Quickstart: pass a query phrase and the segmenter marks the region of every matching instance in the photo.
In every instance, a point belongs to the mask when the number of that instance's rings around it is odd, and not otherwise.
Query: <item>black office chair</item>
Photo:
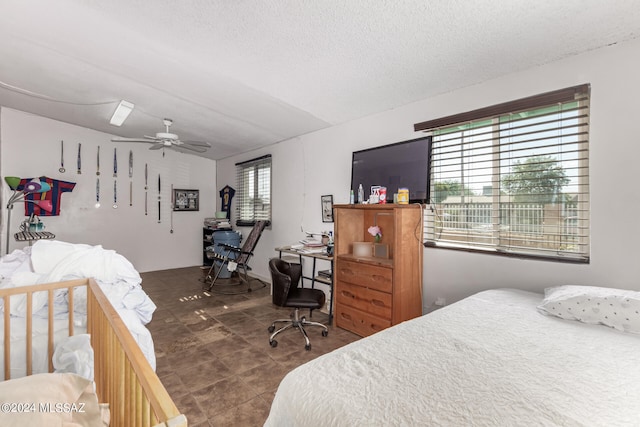
[[[214,260],[203,282],[210,285],[204,290],[230,295],[244,292],[242,291],[228,291],[229,288],[243,283],[247,286],[245,292],[251,292],[252,290],[248,273],[251,269],[248,264],[259,239],[267,223],[265,220],[258,220],[254,225],[245,242],[241,248],[229,244],[221,243],[220,245],[223,249],[221,255],[211,250],[207,250],[207,257]],[[221,272],[225,267],[230,271],[234,271],[241,269],[238,273],[239,282],[234,283],[218,284],[216,283]],[[214,276],[212,273],[216,270]],[[261,287],[265,287],[264,283]]]
[[[274,338],[282,332],[293,327],[298,328],[304,337],[305,341],[305,349],[310,351],[311,347],[310,341],[306,332],[303,326],[318,326],[322,328],[322,337],[328,336],[328,328],[323,324],[311,321],[307,321],[305,317],[300,317],[299,313],[299,309],[308,309],[312,310],[322,308],[325,302],[325,294],[322,290],[297,287],[302,274],[302,265],[289,263],[279,258],[274,258],[269,261],[269,269],[271,274],[273,289],[272,300],[273,304],[283,307],[295,307],[294,312],[290,315],[291,319],[283,319],[275,320],[268,329],[271,334],[269,340],[271,347],[277,347],[277,342]],[[286,324],[275,332],[276,323],[284,323]]]

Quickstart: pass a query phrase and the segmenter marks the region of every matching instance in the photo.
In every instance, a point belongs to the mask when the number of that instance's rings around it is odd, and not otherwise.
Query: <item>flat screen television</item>
[[[399,188],[409,188],[409,202],[426,204],[429,200],[430,178],[431,135],[425,137],[387,145],[353,152],[351,188],[354,192],[356,204],[360,202],[358,198],[358,188],[361,183],[364,191],[364,199],[368,200],[371,190],[371,186],[379,185],[387,188],[387,202],[392,204],[394,193],[398,193]]]

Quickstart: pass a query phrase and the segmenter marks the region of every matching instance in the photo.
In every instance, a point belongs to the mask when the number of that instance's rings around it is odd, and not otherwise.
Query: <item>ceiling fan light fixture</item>
[[[110,124],[116,126],[121,126],[128,117],[134,108],[134,104],[124,100],[121,100],[113,114],[110,120]]]
[[[158,150],[167,148],[186,153],[204,153],[211,147],[211,143],[200,141],[183,141],[179,139],[178,135],[170,132],[170,127],[173,123],[171,119],[163,119],[163,123],[165,127],[164,132],[158,132],[153,136],[145,135],[141,138],[112,138],[111,141],[118,142],[148,143],[153,144],[149,149],[152,150]]]

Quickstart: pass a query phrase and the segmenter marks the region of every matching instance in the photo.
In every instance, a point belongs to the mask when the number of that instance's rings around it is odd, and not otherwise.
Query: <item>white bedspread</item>
[[[142,279],[131,263],[124,257],[112,250],[107,250],[99,246],[76,244],[53,240],[39,240],[31,247],[26,247],[22,250],[16,250],[0,259],[0,288],[23,286],[92,277],[102,289],[129,329],[151,366],[155,369],[155,355],[152,337],[145,325],[149,322],[156,307],[141,286]],[[74,309],[78,334],[84,332],[86,315],[86,288],[74,291]],[[22,376],[18,373],[26,370],[24,355],[20,358],[20,345],[13,345],[12,350],[12,377]],[[55,298],[55,319],[66,319],[68,311],[66,291],[59,291]],[[45,292],[35,293],[33,299],[33,307],[34,317],[46,317],[47,296]],[[11,315],[17,319],[26,315],[26,298],[11,297]],[[20,322],[12,321],[12,341],[24,342],[24,329],[19,327]],[[64,334],[64,322],[58,322],[61,326],[60,334]],[[34,365],[41,363],[34,359]]]
[[[601,325],[589,325],[542,315],[535,310],[543,297],[539,294],[504,289],[483,292],[452,305],[358,341],[313,360],[289,373],[280,384],[265,426],[508,426],[640,426],[640,336],[621,332]]]

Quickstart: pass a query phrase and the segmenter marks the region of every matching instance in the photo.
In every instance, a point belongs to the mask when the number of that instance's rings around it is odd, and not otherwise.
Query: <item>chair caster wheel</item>
[[[311,346],[312,345],[308,344],[306,345],[305,346],[305,350],[309,351],[311,350]]]
[[[270,346],[273,348],[277,347],[277,341],[275,340],[271,341],[270,342]]]
[[[328,331],[327,330],[323,330],[322,332],[322,336],[325,337],[329,336],[328,335]]]
[[[275,330],[275,326],[273,325],[272,325],[268,327],[268,332],[271,333]]]

